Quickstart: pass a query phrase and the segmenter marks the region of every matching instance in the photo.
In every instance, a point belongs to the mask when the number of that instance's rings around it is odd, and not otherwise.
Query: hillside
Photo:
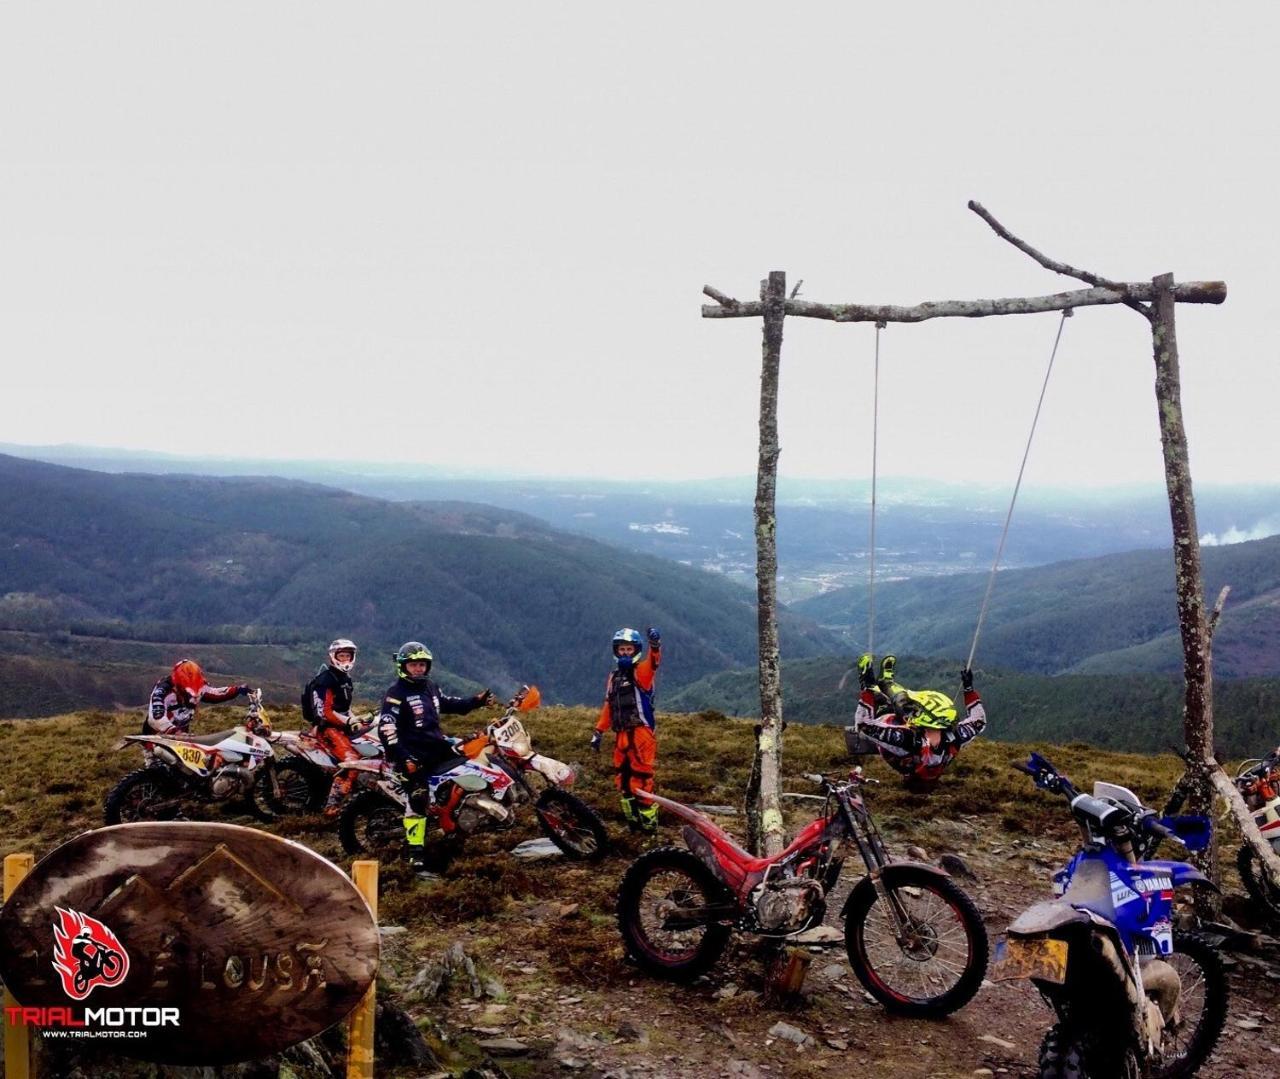
[[[598,866],[514,861],[506,852],[532,833],[526,821],[512,833],[475,839],[438,885],[416,886],[400,863],[382,865],[379,913],[385,934],[379,995],[405,1008],[440,1059],[437,1068],[397,1067],[388,1042],[379,1038],[378,1076],[479,1076],[542,1079],[573,1073],[597,1079],[764,1077],[823,1079],[845,1071],[910,1079],[959,1079],[985,1072],[1029,1077],[1050,1014],[1030,986],[987,982],[971,1004],[943,1023],[890,1017],[862,993],[839,947],[812,953],[803,999],[785,1009],[761,999],[765,958],[757,944],[741,937],[709,975],[688,988],[651,980],[624,959],[613,911],[619,879],[644,846],[617,828],[608,764],[587,756],[577,791],[604,813],[619,849]],[[1062,804],[1039,793],[1008,766],[1029,748],[979,741],[962,757],[932,799],[907,795],[878,761],[867,768],[885,783],[869,790],[868,803],[896,856],[918,843],[933,860],[945,853],[960,855],[977,876],[961,884],[975,900],[993,938],[1024,908],[1050,894],[1050,873],[1071,853],[1075,831]],[[38,856],[101,820],[101,793],[136,762],[135,753],[109,753],[109,745],[131,726],[128,716],[83,712],[66,717],[0,722],[0,854],[27,849]],[[662,790],[680,800],[734,806],[740,801],[750,759],[751,725],[722,717],[663,714]],[[1214,1079],[1259,1072],[1272,1036],[1267,1023],[1235,1024],[1247,1016],[1274,1014],[1280,1000],[1278,984],[1259,975],[1260,960],[1243,954],[1233,960],[1231,1012],[1221,1046],[1201,1075]],[[1100,778],[1129,785],[1150,802],[1163,798],[1181,769],[1177,760],[1039,745],[1082,788]],[[795,726],[787,734],[783,773],[838,772],[848,766],[837,730]],[[582,736],[593,718],[587,709],[546,709],[526,719],[539,749],[567,761],[582,760]],[[177,1079],[177,1072],[101,1057],[73,1060],[46,1040],[39,1075],[86,1074],[102,1079]],[[482,987],[474,998],[463,977],[446,983],[440,998],[422,997],[413,987],[421,971],[455,944],[476,964]],[[348,867],[351,862],[317,817],[269,827]],[[321,1079],[332,1073],[312,1054],[291,1059],[289,1069],[258,1067],[253,1075]],[[839,932],[842,897],[862,872],[853,856],[828,907],[827,924]],[[804,1050],[767,1033],[781,1020],[814,1039]],[[788,803],[788,827],[797,830],[813,812],[811,803]],[[514,1042],[496,1062],[481,1044],[497,1036]],[[329,1035],[317,1040],[321,1058],[332,1061],[341,1043]],[[1242,918],[1237,881],[1224,881],[1233,917]],[[678,829],[664,820],[660,843],[679,843]],[[740,832],[740,818],[721,817],[729,831]],[[296,715],[280,715],[276,725],[289,727]],[[790,790],[810,789],[789,777]]]
[[[982,635],[981,653],[1005,668],[1049,674],[1074,670],[1175,672],[1181,669],[1181,650],[1171,643],[1178,633],[1172,557],[1169,551],[1148,550],[999,573]],[[1216,670],[1225,677],[1280,676],[1280,539],[1276,537],[1202,549],[1205,589],[1211,603],[1224,583],[1233,587],[1214,645]],[[958,657],[966,656],[989,575],[977,574],[886,582],[876,587],[877,638],[901,653]],[[865,587],[839,589],[794,605],[794,609],[829,627],[845,631],[854,651],[865,636],[867,604]]]
[[[464,503],[392,503],[301,482],[273,479],[103,474],[0,456],[0,485],[5,493],[5,514],[0,520],[0,627],[46,635],[47,649],[26,648],[31,659],[56,659],[67,634],[173,644],[165,658],[193,643],[288,645],[300,657],[292,679],[298,685],[314,670],[319,646],[338,635],[354,637],[364,649],[360,673],[370,687],[387,685],[392,671],[384,655],[410,636],[428,641],[446,671],[505,692],[521,681],[538,680],[553,701],[595,700],[608,665],[608,641],[617,624],[659,625],[668,643],[667,685],[675,688],[721,668],[753,662],[756,636],[753,595],[722,577],[561,532],[521,513]],[[806,619],[787,615],[782,628],[788,651],[803,656],[832,650],[833,639]],[[31,714],[19,683],[0,681],[0,715]],[[143,681],[134,699],[144,698],[151,681]]]
[[[1151,752],[1182,745],[1183,684],[1180,677],[1149,674],[1102,676],[1074,674],[1053,677],[979,668],[977,682],[990,718],[988,737],[1001,741],[1084,742],[1109,749]],[[1219,680],[1215,684],[1215,731],[1218,753],[1241,757],[1257,755],[1280,742],[1280,678]],[[838,687],[851,663],[846,659],[829,657],[790,661],[783,663],[784,719],[793,724],[851,724],[858,684],[851,672],[843,690]],[[732,715],[751,716],[759,713],[757,672],[752,669],[716,673],[665,698],[664,706],[676,711],[714,710]],[[957,664],[940,660],[900,657],[899,680],[912,688],[938,688],[959,699]]]

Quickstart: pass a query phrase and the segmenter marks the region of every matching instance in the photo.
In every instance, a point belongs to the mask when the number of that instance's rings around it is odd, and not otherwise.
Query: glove
[[[237,694],[241,696],[247,696],[252,693],[253,689],[249,684],[243,684],[236,687]]]
[[[963,690],[967,692],[973,691],[974,687],[973,678],[973,673],[971,669],[967,667],[960,671],[960,677]]]
[[[875,687],[875,678],[873,672],[874,657],[869,653],[864,653],[858,657],[856,665],[859,675],[860,689],[871,689]]]
[[[598,731],[595,731],[590,741],[590,746],[593,751],[598,753],[601,749],[602,737],[602,732]]]
[[[885,655],[880,663],[880,668],[879,681],[883,683],[891,683],[895,680],[896,668],[896,656],[892,654]]]
[[[648,627],[647,631],[647,635],[649,642],[652,647],[661,647],[661,634],[657,627]]]
[[[491,706],[495,704],[497,700],[492,691],[486,688],[475,696],[475,700],[479,706],[484,707]]]
[[[352,736],[357,736],[364,732],[364,725],[356,718],[352,717],[347,719],[345,726],[348,734]]]

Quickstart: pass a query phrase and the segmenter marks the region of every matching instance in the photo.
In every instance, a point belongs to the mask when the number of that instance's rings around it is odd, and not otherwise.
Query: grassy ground
[[[501,1063],[511,1077],[564,1074],[558,1058],[567,1052],[590,1062],[578,1075],[726,1075],[726,1060],[742,1060],[741,1075],[829,1075],[831,1068],[858,1064],[905,1076],[966,1075],[983,1066],[1024,1075],[1049,1018],[1031,994],[999,986],[983,990],[975,1003],[944,1024],[894,1020],[867,1003],[851,978],[838,974],[842,949],[816,959],[809,994],[797,1012],[782,1014],[760,1002],[763,966],[744,941],[701,985],[684,990],[643,978],[624,957],[613,914],[619,876],[645,845],[619,830],[608,752],[595,757],[587,746],[595,716],[591,710],[549,708],[526,718],[539,751],[579,766],[578,792],[609,820],[619,852],[598,866],[516,862],[504,852],[535,833],[529,813],[513,833],[473,838],[441,882],[428,888],[414,882],[401,863],[383,866],[379,918],[408,931],[388,939],[383,972],[388,986],[402,988],[426,960],[458,941],[499,989],[486,1001],[471,1000],[456,984],[440,1003],[410,1003],[410,1012],[424,1024],[445,1024],[439,1046],[455,1071],[484,1059],[476,1041],[497,1031],[529,1043],[530,1053]],[[897,777],[876,760],[866,761],[868,774],[884,781],[867,799],[892,846],[918,843],[933,854],[951,850],[969,859],[981,879],[971,887],[994,935],[1019,908],[1048,893],[1048,876],[1070,850],[1074,833],[1061,800],[1041,793],[1009,766],[1033,747],[979,740],[967,748],[930,798],[905,793]],[[41,857],[70,836],[102,824],[102,798],[117,778],[141,764],[138,750],[111,751],[120,735],[137,731],[139,717],[94,711],[49,719],[0,722],[0,854],[26,849]],[[714,714],[660,717],[659,787],[666,795],[687,802],[738,805],[745,787],[752,750],[752,724]],[[1100,752],[1079,744],[1039,748],[1084,790],[1097,778],[1130,786],[1149,804],[1160,805],[1182,768],[1177,758]],[[845,772],[850,765],[839,728],[794,726],[785,733],[784,770],[791,790],[808,791],[802,772]],[[273,824],[270,829],[306,843],[345,867],[349,864],[333,833],[314,817]],[[779,1018],[799,1023],[818,1039],[818,1048],[804,1053],[762,1034]],[[204,732],[233,723],[240,711],[230,706],[201,713]],[[619,1020],[631,1014],[646,1028],[643,1045],[618,1038]],[[278,729],[300,726],[296,710],[272,715]],[[475,716],[447,723],[455,733],[467,733],[477,722]],[[788,823],[801,825],[812,806],[802,802]],[[992,1031],[1003,1034],[1012,1051],[983,1038]],[[664,823],[662,842],[679,842],[675,829]],[[1251,1046],[1240,1044],[1236,1060],[1247,1061]],[[717,995],[730,982],[735,994]]]

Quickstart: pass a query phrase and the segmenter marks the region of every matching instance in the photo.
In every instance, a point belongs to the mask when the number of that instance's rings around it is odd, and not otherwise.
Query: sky
[[[1275,481],[1280,309],[1280,127],[1274,57],[1280,13],[1273,4],[1031,4],[489,3],[3,4],[0,20],[0,441],[70,443],[204,455],[410,462],[495,473],[674,479],[747,474],[755,469],[760,350],[759,320],[702,320],[703,284],[750,299],[769,270],[783,269],[812,301],[885,303],[1042,294],[1076,286],[1031,263],[965,208],[973,197],[1044,253],[1115,279],[1226,280],[1225,305],[1178,307],[1184,402],[1194,478],[1209,482]],[[888,326],[881,338],[880,473],[988,483],[1014,480],[1059,318],[1046,315]],[[1149,325],[1119,307],[1083,309],[1067,323],[1024,484],[1161,482]],[[785,323],[780,418],[783,473],[816,478],[869,474],[874,329],[794,318]]]

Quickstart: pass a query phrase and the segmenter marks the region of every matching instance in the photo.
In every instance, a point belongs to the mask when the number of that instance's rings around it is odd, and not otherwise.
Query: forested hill
[[[1183,682],[1181,676],[1152,674],[1105,677],[1070,675],[1053,677],[979,667],[977,683],[991,722],[986,735],[997,740],[1060,744],[1078,741],[1105,748],[1157,753],[1182,744]],[[1219,680],[1215,684],[1216,747],[1221,755],[1244,757],[1260,755],[1280,742],[1280,678]],[[847,725],[852,722],[857,686],[856,674],[850,673],[842,689],[840,684],[851,663],[850,659],[816,658],[783,662],[784,718],[790,723]],[[663,707],[674,712],[720,711],[730,715],[753,716],[759,713],[757,672],[752,669],[720,672],[665,698]],[[958,663],[902,656],[898,668],[900,682],[912,688],[937,688],[959,700]]]
[[[1148,550],[999,573],[981,639],[982,654],[1005,668],[1043,673],[1148,671],[1173,673],[1182,669],[1171,552]],[[1214,641],[1215,670],[1223,677],[1280,676],[1280,535],[1265,539],[1202,549],[1206,593],[1211,604],[1224,583],[1233,590]],[[966,574],[882,583],[876,589],[876,640],[900,653],[958,657],[967,655],[988,574]],[[865,633],[867,605],[866,587],[840,589],[793,605],[794,611],[806,614],[825,626],[843,628],[853,648]]]
[[[618,624],[659,625],[669,645],[665,684],[671,690],[717,670],[754,663],[756,633],[753,597],[745,590],[711,574],[558,531],[524,514],[468,503],[391,503],[302,482],[275,479],[103,474],[0,455],[4,513],[0,518],[0,629],[176,642],[264,642],[315,645],[340,634],[353,637],[365,648],[361,672],[370,685],[389,681],[390,667],[382,653],[410,636],[428,641],[442,665],[461,677],[505,691],[520,681],[538,681],[551,700],[572,702],[597,700],[608,664],[608,640]],[[806,619],[785,615],[782,630],[787,654],[801,656],[835,652],[835,640]],[[0,685],[0,714],[21,714],[10,707],[20,687]],[[300,664],[299,679],[310,673],[308,662]]]

